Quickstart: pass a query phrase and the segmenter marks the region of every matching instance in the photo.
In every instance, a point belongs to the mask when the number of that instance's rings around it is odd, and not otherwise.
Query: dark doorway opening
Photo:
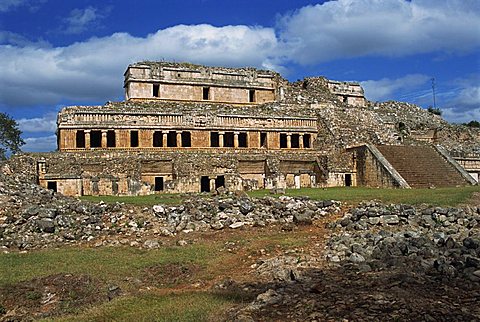
[[[234,133],[232,132],[225,132],[224,137],[224,147],[234,147]]]
[[[116,135],[114,130],[108,130],[107,133],[107,147],[116,147]]]
[[[239,147],[248,147],[247,133],[241,132],[243,133],[239,133],[238,140]]]
[[[285,133],[281,133],[280,136],[280,148],[287,148],[287,135]]]
[[[153,97],[159,97],[159,95],[160,85],[158,84],[154,84],[153,87]]]
[[[264,132],[260,133],[260,147],[262,148],[266,148],[267,146],[267,133],[262,133]]]
[[[76,148],[85,148],[85,132],[83,130],[80,130],[76,131]]]
[[[153,147],[162,147],[163,145],[163,133],[160,131],[154,131],[153,136]]]
[[[213,147],[219,147],[219,133],[217,132],[210,132],[210,146]]]
[[[308,148],[312,147],[310,145],[311,135],[309,134],[304,134],[303,138],[303,142],[304,148]]]
[[[90,147],[93,148],[97,148],[101,147],[102,134],[101,131],[96,130],[92,130],[90,134]]]
[[[177,145],[177,140],[176,131],[169,131],[167,134],[167,147],[176,147]]]
[[[57,182],[55,181],[48,181],[47,184],[47,189],[51,190],[55,192],[57,192]]]
[[[139,145],[139,138],[138,131],[130,131],[130,146],[133,147],[138,147]]]
[[[187,131],[183,131],[181,134],[182,147],[191,147],[191,133]]]
[[[210,87],[204,87],[203,86],[202,95],[203,100],[210,100]]]
[[[291,137],[291,148],[298,148],[300,147],[299,142],[299,134],[292,134]]]
[[[255,90],[249,90],[249,102],[255,102],[256,100]]]
[[[350,174],[345,174],[345,186],[348,187],[352,186],[352,175]]]
[[[155,177],[155,180],[154,191],[163,191],[164,189],[164,178],[162,177]]]
[[[217,189],[221,187],[225,187],[225,178],[222,174],[221,176],[217,176],[215,180],[215,189]]]
[[[201,179],[201,192],[210,192],[210,180],[208,176],[202,176]]]

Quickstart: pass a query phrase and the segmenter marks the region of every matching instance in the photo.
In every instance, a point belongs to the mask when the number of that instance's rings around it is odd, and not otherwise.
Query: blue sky
[[[26,142],[25,151],[46,151],[55,149],[55,130],[56,114],[63,106],[100,104],[123,99],[123,72],[128,64],[142,60],[171,60],[232,67],[249,66],[276,70],[291,82],[309,76],[325,76],[330,79],[359,81],[365,87],[367,98],[374,101],[401,100],[427,107],[433,104],[431,79],[435,77],[437,105],[450,122],[466,122],[480,119],[480,0],[352,0],[324,1],[292,0],[147,0],[139,1],[113,0],[102,1],[80,0],[0,0],[0,112],[6,112],[18,121]]]

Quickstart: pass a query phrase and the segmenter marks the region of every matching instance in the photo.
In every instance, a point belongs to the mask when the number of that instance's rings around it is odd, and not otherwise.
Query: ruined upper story
[[[279,74],[273,71],[250,68],[235,68],[211,67],[186,63],[156,62],[140,62],[128,66],[124,76],[125,97],[127,101],[146,101],[209,102],[242,105],[259,105],[272,102],[281,103],[315,103],[334,100],[353,106],[366,106],[363,88],[358,83],[333,81],[322,77],[312,77],[296,83],[290,83]]]
[[[212,67],[183,63],[157,62],[140,62],[128,66],[124,76],[124,84],[126,100],[140,100],[144,99],[155,100],[198,101],[206,101],[241,104],[257,104],[278,101],[278,83],[280,78],[279,74],[271,71],[251,68],[228,68]]]

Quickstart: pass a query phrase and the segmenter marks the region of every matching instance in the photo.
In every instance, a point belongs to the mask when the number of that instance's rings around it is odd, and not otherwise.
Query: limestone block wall
[[[362,186],[373,187],[398,188],[398,184],[395,180],[383,166],[374,156],[365,145],[352,150],[355,156],[355,162],[356,176],[355,180],[357,185]]]

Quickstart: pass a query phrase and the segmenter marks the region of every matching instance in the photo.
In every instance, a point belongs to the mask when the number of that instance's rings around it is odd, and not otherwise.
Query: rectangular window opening
[[[249,90],[249,102],[255,102],[256,100],[255,90]]]
[[[191,147],[191,133],[187,131],[184,131],[181,133],[182,147]]]
[[[210,100],[210,87],[203,87],[203,100]]]
[[[299,142],[299,134],[292,134],[291,137],[291,148],[298,148],[300,147]]]
[[[55,181],[48,181],[47,184],[47,189],[51,190],[55,192],[57,192],[57,182]]]
[[[287,135],[284,133],[280,133],[280,148],[287,148]]]
[[[155,180],[154,191],[158,192],[159,191],[163,191],[164,189],[164,178],[162,177],[155,177]]]
[[[96,130],[92,130],[90,133],[90,147],[93,148],[98,148],[102,147],[102,135],[101,131]]]
[[[225,132],[224,137],[224,147],[234,147],[234,133],[232,132]]]
[[[160,85],[158,84],[153,84],[153,97],[159,97],[159,95]]]
[[[309,134],[304,134],[303,138],[303,142],[304,148],[311,148],[310,143],[311,139],[311,135]]]
[[[352,186],[352,175],[350,174],[345,174],[345,186],[348,187]]]
[[[210,146],[213,147],[219,147],[219,133],[217,132],[210,132]]]
[[[107,133],[107,148],[116,147],[116,134],[114,130],[108,130]]]
[[[267,146],[267,133],[261,132],[260,135],[260,147],[262,148],[266,148]]]
[[[153,136],[153,147],[162,147],[163,145],[163,133],[160,131],[154,131]]]
[[[82,130],[77,130],[76,133],[76,148],[85,148],[85,132]]]
[[[239,147],[248,147],[247,133],[243,132],[240,132],[238,136],[238,143]]]
[[[225,177],[222,175],[218,176],[217,176],[215,180],[215,189],[217,189],[221,187],[225,187]]]
[[[136,131],[130,131],[130,147],[138,147],[139,145],[139,138],[138,131],[134,130]]]
[[[177,140],[176,131],[169,131],[167,134],[167,147],[177,147]]]
[[[210,192],[210,180],[208,176],[203,176],[201,177],[200,188],[201,188],[200,191],[203,192]]]

